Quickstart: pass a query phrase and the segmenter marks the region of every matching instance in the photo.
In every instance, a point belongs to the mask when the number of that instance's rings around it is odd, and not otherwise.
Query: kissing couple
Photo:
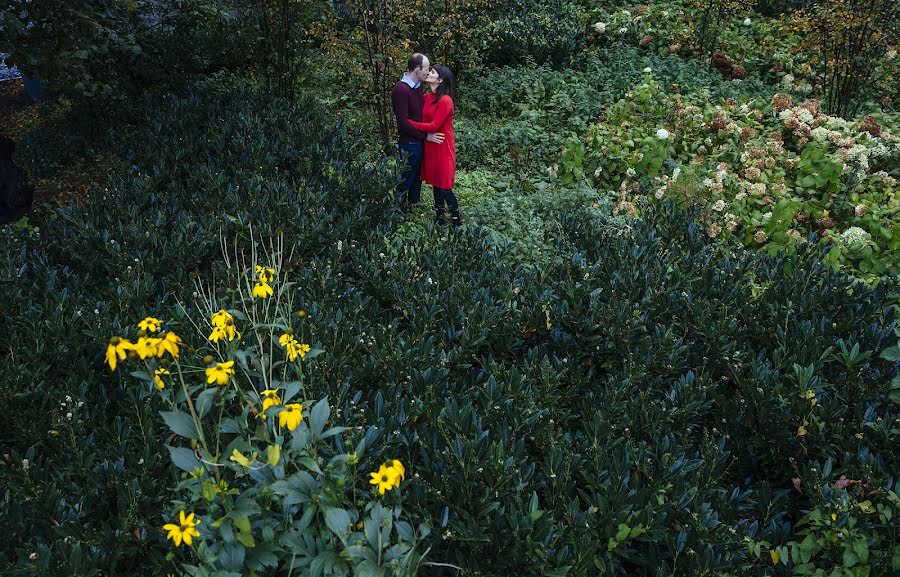
[[[453,125],[454,105],[452,98],[453,86],[453,74],[447,67],[437,64],[432,66],[426,56],[417,52],[408,58],[406,72],[393,88],[391,96],[398,129],[399,147],[406,160],[402,181],[397,190],[407,209],[420,201],[422,181],[433,186],[436,224],[444,224],[445,204],[449,207],[451,220],[454,227],[459,227],[461,222],[457,200],[453,192],[456,167],[456,154]],[[429,91],[425,94],[424,85],[428,85]]]

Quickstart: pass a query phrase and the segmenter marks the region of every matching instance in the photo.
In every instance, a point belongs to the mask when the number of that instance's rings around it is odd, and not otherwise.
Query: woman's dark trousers
[[[436,213],[435,224],[443,224],[444,220],[444,207],[445,203],[449,207],[453,225],[456,227],[460,226],[461,222],[459,211],[458,203],[452,189],[445,189],[433,187],[434,194],[435,208]]]

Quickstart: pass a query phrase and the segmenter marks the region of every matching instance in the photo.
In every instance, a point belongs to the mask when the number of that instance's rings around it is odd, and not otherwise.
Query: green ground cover
[[[733,81],[686,53],[575,38],[572,63],[559,64],[568,43],[537,42],[549,64],[471,70],[457,97],[458,193],[466,226],[458,233],[432,225],[427,203],[403,217],[394,196],[398,160],[380,155],[372,115],[356,95],[338,90],[324,63],[313,60],[302,74],[310,89],[294,103],[274,97],[244,74],[219,74],[136,100],[87,155],[113,155],[117,160],[81,205],[42,206],[22,222],[0,229],[0,350],[6,351],[0,386],[0,509],[8,537],[0,549],[3,575],[654,575],[889,575],[900,569],[896,528],[900,373],[893,112],[843,119],[828,116],[751,66],[748,79]],[[63,158],[85,138],[74,130],[48,140],[46,129],[24,136],[21,160],[36,171],[42,147]],[[139,340],[137,324],[148,316],[182,339],[178,360]],[[144,343],[110,370],[104,353],[113,335]],[[368,480],[394,458],[405,468],[381,495]],[[172,523],[184,534],[183,510],[199,521],[190,546],[166,540]],[[239,338],[210,341],[219,308],[227,310]],[[312,349],[291,361],[284,334]],[[216,366],[233,361],[235,373],[216,385]],[[582,6],[580,23],[589,34],[596,15]],[[266,300],[250,294],[261,283],[274,289]],[[260,283],[256,265],[273,268],[272,278]],[[528,32],[539,38],[542,18]]]

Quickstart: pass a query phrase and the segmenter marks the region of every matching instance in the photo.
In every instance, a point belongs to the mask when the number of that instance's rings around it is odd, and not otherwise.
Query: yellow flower
[[[213,366],[209,367],[205,369],[208,384],[214,384],[223,385],[227,384],[230,375],[234,374],[234,360],[221,363],[217,363]]]
[[[223,309],[220,309],[219,311],[213,314],[211,318],[213,326],[217,327],[221,327],[226,325],[228,321],[233,321],[232,315]]]
[[[263,414],[269,407],[280,405],[282,401],[281,400],[278,394],[279,391],[277,390],[266,389],[261,392],[261,397],[263,397],[262,408]]]
[[[832,513],[831,516],[832,521],[836,521],[837,520],[837,516],[836,513]]]
[[[279,344],[285,348],[289,359],[292,363],[299,356],[302,360],[305,356],[310,350],[310,346],[307,344],[301,344],[291,335],[285,332],[279,339]]]
[[[817,402],[816,395],[814,390],[808,390],[805,394],[805,398],[810,401],[811,405],[815,406]]]
[[[279,413],[279,426],[288,428],[291,431],[295,430],[302,420],[302,405],[298,403],[294,403],[285,405],[285,410]]]
[[[272,288],[268,283],[260,282],[255,285],[252,291],[254,297],[263,299],[273,295],[274,293]]]
[[[164,334],[161,338],[161,340],[158,344],[158,355],[161,356],[166,352],[175,358],[179,358],[179,345],[183,344],[183,340],[171,331]]]
[[[382,464],[377,472],[370,473],[371,478],[369,482],[377,487],[379,494],[383,495],[386,490],[391,490],[399,485],[398,476],[398,471],[392,467],[388,467]]]
[[[804,425],[800,425],[797,432],[797,436],[804,436],[807,434],[807,430]]]
[[[140,321],[137,325],[139,329],[144,330],[148,332],[154,332],[158,331],[162,323],[162,321],[153,317],[147,317]]]
[[[213,327],[213,330],[208,338],[212,342],[217,342],[224,339],[230,341],[241,337],[234,324],[234,318],[226,311],[221,309],[213,314],[211,319]]]
[[[156,357],[160,351],[159,346],[162,340],[161,338],[147,337],[139,337],[138,341],[134,344],[134,349],[138,354],[142,360],[151,357]]]
[[[274,269],[257,265],[256,268],[260,283],[266,284],[274,279],[274,275],[275,271]]]
[[[199,532],[194,528],[200,523],[199,519],[194,520],[194,512],[187,516],[182,509],[179,516],[179,524],[174,524],[170,523],[163,526],[163,530],[168,531],[167,539],[171,539],[175,543],[176,547],[180,545],[182,541],[188,546],[192,545],[192,541],[193,537],[199,537]]]
[[[231,341],[236,338],[240,338],[240,334],[236,329],[233,323],[220,326],[215,326],[208,338],[211,342],[217,342],[221,340],[226,340]]]
[[[117,360],[125,360],[128,351],[133,350],[134,346],[131,342],[120,337],[113,337],[109,342],[106,352],[105,357],[106,362],[110,365],[111,370],[115,370],[117,364]]]
[[[154,381],[157,388],[161,390],[165,388],[165,383],[162,379],[162,375],[169,375],[171,372],[164,368],[157,368],[154,373]]]
[[[385,465],[395,470],[397,474],[396,486],[399,486],[400,481],[405,479],[405,468],[399,460],[393,459],[385,463]]]
[[[772,561],[773,565],[777,565],[779,561],[780,557],[780,556],[777,550],[773,549],[770,550],[770,554]]]

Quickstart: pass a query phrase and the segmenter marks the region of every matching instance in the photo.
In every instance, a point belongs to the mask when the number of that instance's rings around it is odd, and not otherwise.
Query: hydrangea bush
[[[680,95],[673,86],[663,87],[648,70],[643,81],[604,114],[581,139],[586,148],[582,170],[596,187],[615,198],[614,212],[636,215],[644,198],[674,198],[699,206],[708,237],[736,240],[749,247],[763,247],[772,252],[792,250],[814,233],[834,247],[826,259],[836,267],[844,267],[869,280],[900,271],[900,233],[895,229],[900,219],[897,178],[900,174],[900,133],[893,129],[898,119],[891,115],[869,116],[849,120],[824,114],[816,101],[795,102],[788,94],[776,94],[770,101],[723,99],[711,102],[702,90]]]
[[[821,55],[816,48],[813,37],[817,26],[825,23],[814,11],[800,10],[798,5],[775,16],[766,16],[754,10],[756,2],[745,0],[727,0],[723,20],[715,22],[715,42],[712,47],[711,63],[727,78],[742,79],[753,73],[788,90],[807,95],[815,92],[817,68]],[[711,33],[703,30],[706,11],[717,9],[716,4],[705,0],[667,0],[662,2],[623,2],[589,8],[588,42],[603,47],[619,41],[650,48],[659,55],[710,56],[698,53],[702,37]],[[900,61],[895,48],[887,51],[885,59],[877,64],[879,69],[873,77],[881,79],[877,89],[882,93],[891,91],[890,80],[900,72]]]

